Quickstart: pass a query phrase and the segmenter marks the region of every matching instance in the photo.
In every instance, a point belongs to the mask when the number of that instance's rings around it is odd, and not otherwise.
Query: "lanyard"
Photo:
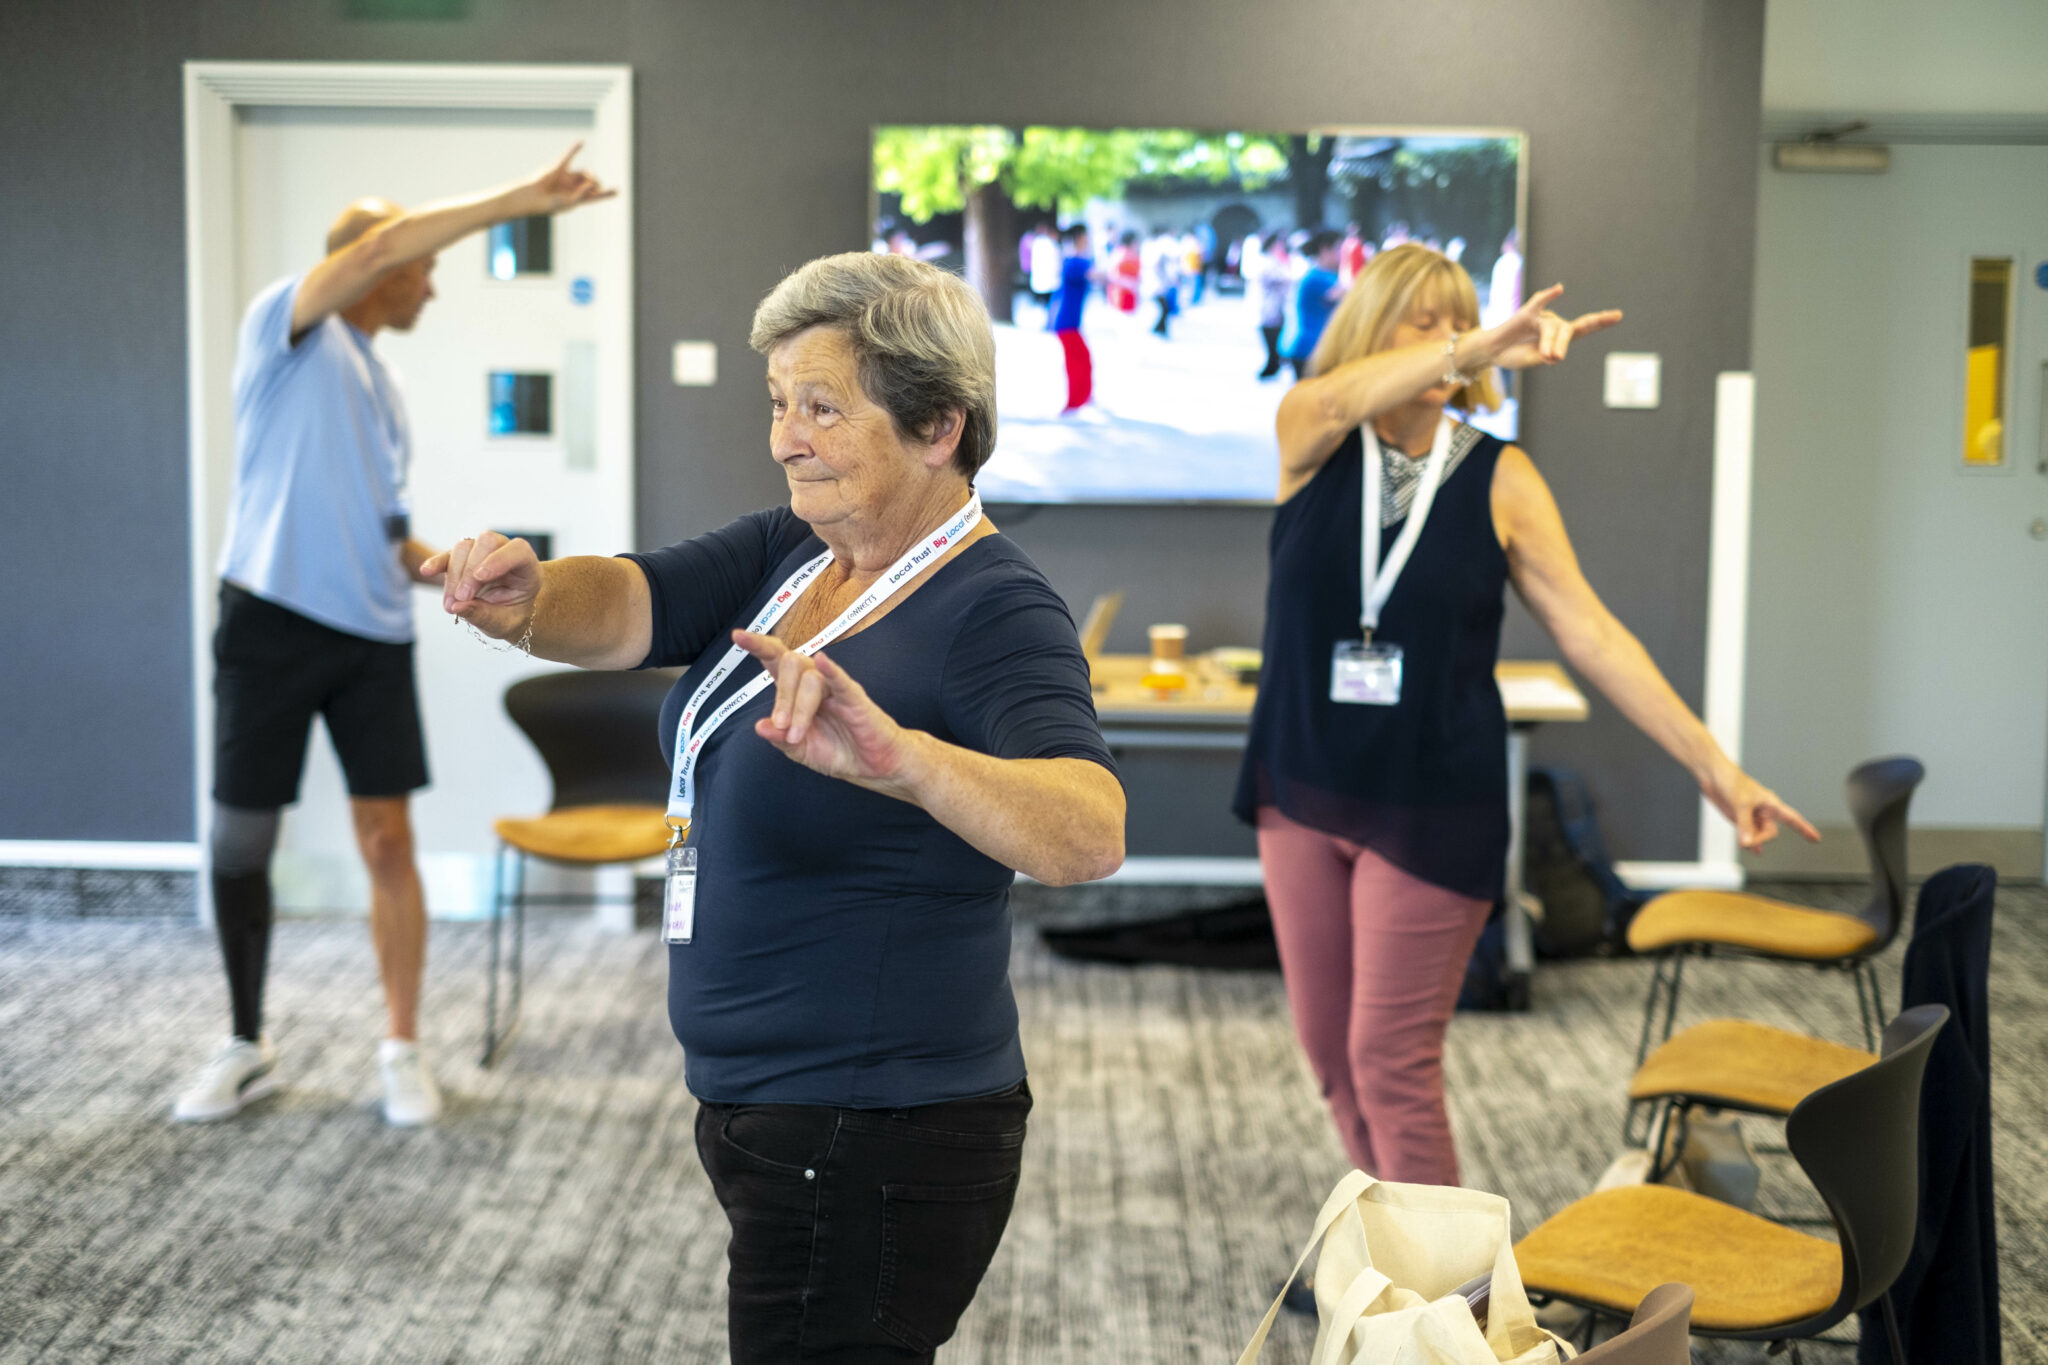
[[[359,380],[371,396],[388,450],[394,502],[393,513],[401,515],[409,512],[408,482],[411,450],[409,417],[397,379],[375,351],[370,340],[344,319],[336,319],[350,342],[349,355]]]
[[[694,802],[694,769],[706,741],[727,719],[772,683],[774,677],[766,668],[706,717],[701,726],[694,723],[714,692],[749,655],[736,644],[729,649],[691,696],[679,720],[667,820],[679,837],[687,834]],[[968,502],[953,518],[918,544],[827,627],[797,649],[809,656],[839,637],[887,600],[940,552],[976,526],[983,517],[978,493],[971,492]],[[829,549],[801,566],[770,598],[746,629],[752,634],[765,634],[834,558]]]
[[[1390,549],[1384,566],[1379,565],[1382,450],[1370,421],[1361,427],[1364,449],[1364,488],[1362,500],[1361,623],[1364,638],[1370,642],[1382,611],[1404,569],[1430,511],[1447,464],[1454,425],[1446,415],[1440,421],[1417,492],[1401,534]]]

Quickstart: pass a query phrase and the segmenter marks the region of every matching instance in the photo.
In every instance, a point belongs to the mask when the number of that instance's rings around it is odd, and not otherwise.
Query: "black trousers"
[[[1000,1094],[900,1110],[864,1110],[777,1104],[701,1104],[696,1123],[697,1150],[729,1222],[729,1343],[732,1365],[778,1365],[801,1361],[854,1365],[932,1362],[937,1347],[949,1339],[996,1251],[1014,1203],[1031,1095],[1023,1082]]]

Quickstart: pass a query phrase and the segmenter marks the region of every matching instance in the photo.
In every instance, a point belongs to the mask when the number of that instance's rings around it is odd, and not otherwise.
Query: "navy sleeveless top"
[[[1233,811],[1248,823],[1268,804],[1295,822],[1365,846],[1415,877],[1462,895],[1491,901],[1501,895],[1508,835],[1505,713],[1495,678],[1508,566],[1490,513],[1493,474],[1504,443],[1466,426],[1453,439],[1462,456],[1444,479],[1420,536],[1381,616],[1375,639],[1403,648],[1402,699],[1394,706],[1337,703],[1330,699],[1330,663],[1336,642],[1360,639],[1361,506],[1364,450],[1361,435],[1354,431],[1303,489],[1278,508],[1270,540],[1270,576],[1262,672]],[[1387,491],[1411,486],[1423,462],[1389,451]],[[1382,560],[1404,522],[1382,528]]]

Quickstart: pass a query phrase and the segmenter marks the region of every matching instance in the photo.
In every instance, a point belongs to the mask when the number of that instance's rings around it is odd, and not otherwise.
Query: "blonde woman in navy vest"
[[[1786,825],[1818,838],[1798,812],[1740,769],[1680,699],[1634,636],[1607,610],[1581,572],[1552,495],[1528,454],[1448,415],[1498,406],[1490,372],[1561,363],[1574,339],[1617,324],[1620,312],[1594,312],[1569,321],[1548,310],[1562,287],[1541,291],[1496,327],[1480,328],[1475,288],[1462,266],[1417,243],[1376,256],[1343,301],[1277,419],[1282,468],[1271,558],[1264,672],[1234,809],[1255,828],[1296,1028],[1353,1163],[1385,1179],[1455,1185],[1459,1173],[1442,1093],[1442,1043],[1468,957],[1502,886],[1508,834],[1505,715],[1494,678],[1506,586],[1511,583],[1574,669],[1689,771],[1753,850]]]

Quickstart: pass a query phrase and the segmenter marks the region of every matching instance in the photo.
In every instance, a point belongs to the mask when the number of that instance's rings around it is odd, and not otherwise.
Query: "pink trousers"
[[[1257,810],[1259,852],[1290,1005],[1298,1034],[1352,1161],[1366,1172],[1393,1181],[1456,1185],[1457,1161],[1443,1098],[1442,1045],[1469,957],[1491,909],[1487,902],[1455,894],[1406,873],[1368,849],[1294,822],[1268,806]]]

